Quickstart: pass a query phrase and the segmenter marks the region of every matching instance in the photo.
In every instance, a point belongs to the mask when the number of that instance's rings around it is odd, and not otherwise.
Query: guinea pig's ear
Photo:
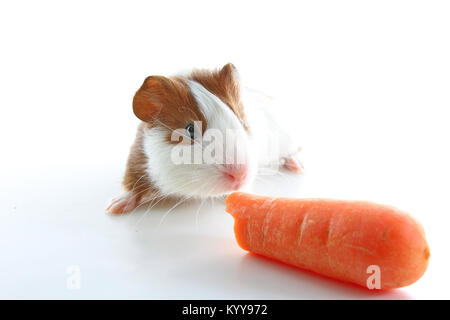
[[[160,109],[162,106],[161,102],[163,98],[167,93],[167,87],[170,81],[171,80],[162,76],[151,76],[146,78],[144,82],[140,88],[136,93],[133,100],[133,110],[135,115],[141,120],[145,122],[149,121]]]
[[[220,71],[219,73],[221,77],[224,81],[239,82],[240,78],[239,73],[236,67],[231,63],[227,63]]]

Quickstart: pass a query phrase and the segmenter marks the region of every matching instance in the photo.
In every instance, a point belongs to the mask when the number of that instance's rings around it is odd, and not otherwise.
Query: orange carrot
[[[420,278],[427,268],[430,253],[422,226],[407,214],[392,207],[361,201],[345,201],[325,199],[298,199],[266,197],[237,192],[226,198],[226,211],[232,214],[235,220],[234,232],[238,243],[243,249],[330,277],[377,289],[399,288],[411,284]]]

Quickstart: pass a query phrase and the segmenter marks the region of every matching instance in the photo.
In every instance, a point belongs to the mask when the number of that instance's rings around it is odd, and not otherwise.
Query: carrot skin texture
[[[327,276],[366,287],[369,275],[367,267],[374,265],[380,267],[380,289],[398,288],[409,285],[418,280],[426,270],[430,254],[429,249],[422,226],[409,215],[393,207],[362,201],[347,201],[327,199],[305,199],[273,198],[236,192],[226,198],[226,211],[234,216],[235,222],[234,229],[237,242],[242,249],[249,251]]]

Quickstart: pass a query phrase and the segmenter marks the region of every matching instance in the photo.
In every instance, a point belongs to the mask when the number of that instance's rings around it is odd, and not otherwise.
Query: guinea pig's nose
[[[223,174],[228,178],[234,182],[238,184],[242,183],[246,178],[248,173],[248,169],[247,165],[243,164],[224,164],[223,167]]]

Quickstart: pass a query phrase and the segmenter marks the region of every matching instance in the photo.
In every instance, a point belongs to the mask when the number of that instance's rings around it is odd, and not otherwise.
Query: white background
[[[0,3],[0,137],[1,141],[0,174],[0,298],[285,298],[289,299],[312,298],[449,298],[450,186],[449,118],[450,98],[450,5],[444,1],[322,1],[299,2],[231,1],[128,1],[120,3],[115,1],[13,1]],[[225,213],[223,201],[184,204],[166,214],[170,206],[113,217],[103,213],[108,200],[118,194],[127,155],[138,121],[131,112],[132,96],[147,75],[166,74],[193,67],[218,67],[228,62],[234,62],[247,84],[283,100],[279,112],[289,116],[286,125],[295,128],[304,151],[305,174],[299,177],[283,173],[274,177],[265,177],[256,186],[255,192],[274,195],[370,200],[394,205],[410,212],[424,225],[431,250],[430,265],[425,275],[415,284],[403,289],[375,293],[246,254],[235,243],[231,217]],[[69,291],[67,268],[73,265],[81,271],[81,289]]]

